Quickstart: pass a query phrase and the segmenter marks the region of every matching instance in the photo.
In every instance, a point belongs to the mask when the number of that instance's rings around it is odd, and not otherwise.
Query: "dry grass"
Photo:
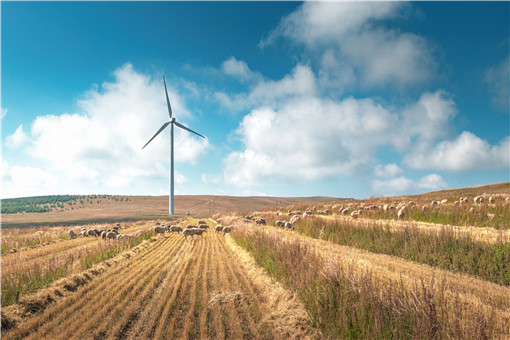
[[[52,235],[58,242],[50,242],[36,246],[26,247],[14,252],[9,252],[1,257],[1,264],[2,274],[1,279],[2,289],[1,296],[2,306],[7,306],[38,290],[47,286],[56,280],[89,268],[94,264],[114,256],[121,251],[135,245],[148,236],[143,236],[134,241],[126,242],[120,242],[91,237],[79,237],[75,239],[62,239],[61,235],[67,233],[67,228],[58,228],[49,231],[44,235]],[[134,233],[138,230],[146,230],[153,224],[146,223],[133,225],[120,231],[125,234]],[[16,236],[12,238],[25,240],[30,238],[31,233],[18,233],[14,228],[7,231]]]
[[[461,338],[481,338],[499,336],[509,337],[510,320],[509,315],[510,289],[467,277],[460,277],[425,266],[408,263],[390,257],[366,253],[329,244],[323,241],[307,239],[294,234],[247,225],[239,224],[233,235],[239,243],[252,252],[257,260],[270,274],[298,292],[310,315],[326,337],[337,338],[422,338],[446,337]]]
[[[302,323],[299,330],[291,329],[293,325],[306,319],[289,322],[283,305],[277,313],[267,307],[278,305],[280,300],[289,306],[296,306],[291,294],[282,290],[273,295],[271,287],[254,281],[244,265],[236,260],[241,254],[232,250],[226,243],[226,238],[217,233],[207,233],[188,242],[179,234],[159,235],[141,251],[122,257],[122,261],[79,285],[63,299],[55,299],[47,304],[46,308],[21,316],[16,327],[2,331],[2,337],[7,339],[78,338],[130,339],[151,338],[236,338],[249,338],[258,339],[281,338],[282,334],[307,334]],[[15,309],[20,306],[16,305],[7,308]]]

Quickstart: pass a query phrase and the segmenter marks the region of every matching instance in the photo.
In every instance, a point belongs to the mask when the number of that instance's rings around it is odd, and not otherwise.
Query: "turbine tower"
[[[163,76],[165,91],[166,98],[169,116],[170,120],[162,125],[162,126],[148,142],[141,148],[143,149],[160,133],[170,124],[170,171],[169,210],[169,214],[172,215],[174,214],[174,142],[173,138],[174,132],[174,125],[188,131],[193,133],[205,139],[205,137],[177,122],[175,118],[172,115],[172,111],[169,99],[167,90],[165,77]]]

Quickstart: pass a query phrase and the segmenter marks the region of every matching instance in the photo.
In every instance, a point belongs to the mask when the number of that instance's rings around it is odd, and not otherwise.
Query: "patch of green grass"
[[[285,240],[278,236],[265,233],[259,230],[247,232],[240,227],[231,234],[237,243],[253,255],[257,264],[264,268],[267,273],[290,289],[296,292],[303,303],[312,321],[313,326],[320,330],[324,338],[338,339],[435,338],[477,338],[482,334],[490,334],[494,330],[489,326],[492,313],[479,309],[477,320],[472,320],[467,317],[468,307],[445,298],[444,286],[437,286],[434,282],[418,284],[410,288],[406,288],[403,282],[381,283],[370,273],[358,272],[353,268],[346,268],[339,264],[328,263],[308,245],[302,242]],[[459,320],[465,320],[468,324],[464,327],[457,327]]]
[[[326,220],[319,218],[305,218],[295,224],[295,230],[303,235],[315,238],[321,238],[336,244],[354,247],[376,253],[396,256],[419,263],[424,263],[443,269],[472,275],[491,282],[506,286],[510,285],[510,243],[490,244],[472,240],[469,236],[457,235],[452,228],[445,227],[438,233],[424,231],[412,226],[405,227],[400,231],[391,231],[390,226],[370,225],[360,226],[353,223],[336,220]]]

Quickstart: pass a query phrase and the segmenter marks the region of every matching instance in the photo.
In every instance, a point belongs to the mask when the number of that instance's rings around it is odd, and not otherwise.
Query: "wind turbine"
[[[188,131],[193,133],[205,139],[205,137],[177,122],[176,119],[172,115],[172,111],[169,99],[167,90],[165,77],[163,76],[166,98],[169,116],[170,120],[162,125],[162,126],[148,142],[141,148],[143,149],[160,133],[170,124],[170,180],[169,203],[169,214],[172,215],[174,214],[174,143],[173,139],[174,131],[174,125]]]

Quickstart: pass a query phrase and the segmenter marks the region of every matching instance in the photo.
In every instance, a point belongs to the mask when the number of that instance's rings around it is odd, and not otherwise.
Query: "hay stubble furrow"
[[[192,240],[186,240],[179,234],[157,236],[154,241],[140,252],[131,254],[129,259],[115,267],[111,267],[75,292],[50,305],[46,310],[24,322],[18,327],[2,335],[7,339],[61,339],[108,339],[173,338],[249,339],[271,338],[275,336],[266,324],[263,333],[260,328],[266,312],[264,308],[265,299],[260,287],[256,286],[233,257],[232,250],[227,246],[223,235],[211,233]]]

